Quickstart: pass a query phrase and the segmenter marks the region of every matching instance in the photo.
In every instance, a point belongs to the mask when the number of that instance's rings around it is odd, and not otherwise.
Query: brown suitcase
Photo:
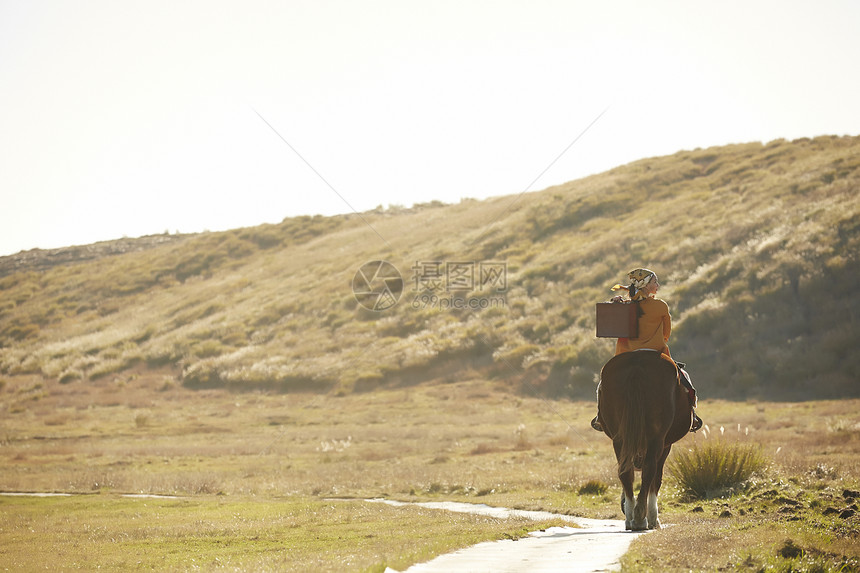
[[[611,338],[636,338],[638,334],[638,318],[636,305],[630,302],[605,302],[596,304],[596,336]]]

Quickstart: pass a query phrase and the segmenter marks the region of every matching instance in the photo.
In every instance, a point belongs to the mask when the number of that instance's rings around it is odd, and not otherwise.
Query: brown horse
[[[605,364],[601,372],[598,390],[598,418],[607,436],[612,439],[618,465],[618,474],[623,487],[622,504],[625,514],[626,530],[659,529],[657,498],[662,482],[663,467],[672,445],[688,433],[692,423],[692,410],[685,391],[679,382],[678,371],[673,362],[654,351],[641,350],[617,355]],[[642,481],[640,491],[634,504],[633,493],[634,470],[642,470]]]

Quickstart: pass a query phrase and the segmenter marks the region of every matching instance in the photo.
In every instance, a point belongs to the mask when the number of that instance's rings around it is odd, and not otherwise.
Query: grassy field
[[[673,313],[672,355],[690,364],[708,431],[685,439],[678,448],[714,443],[753,449],[765,467],[744,483],[696,500],[670,476],[664,489],[664,521],[678,525],[637,539],[623,565],[627,570],[858,570],[860,439],[857,269],[860,239],[860,137],[824,136],[691,150],[642,160],[587,178],[522,196],[384,208],[341,216],[288,218],[279,224],[185,236],[155,236],[0,257],[0,491],[71,492],[62,498],[0,497],[0,564],[22,569],[112,568],[363,571],[405,566],[480,539],[520,536],[526,524],[363,503],[364,498],[468,501],[602,518],[620,517],[614,463],[606,438],[590,429],[597,374],[612,352],[613,340],[594,338],[594,307],[632,267],[654,268]],[[405,282],[399,304],[378,313],[361,307],[353,290],[355,273],[366,261],[394,264]],[[456,296],[489,303],[485,308],[445,308]],[[504,281],[482,281],[481,266],[504,268]],[[180,499],[128,498],[122,494],[173,495]]]
[[[199,570],[269,571],[383,571],[386,566],[400,567],[488,539],[505,538],[515,539],[536,528],[562,524],[556,521],[536,522],[525,519],[498,520],[417,508],[405,509],[358,501],[328,501],[296,495],[279,498],[193,496],[180,499],[133,499],[104,494],[61,498],[0,499],[0,511],[4,515],[2,561],[11,570],[151,570],[166,571]]]
[[[609,440],[587,427],[595,403],[520,396],[496,382],[479,379],[347,395],[241,393],[164,386],[163,376],[145,375],[119,382],[103,380],[88,393],[73,385],[6,386],[0,395],[5,406],[14,400],[19,411],[0,422],[0,490],[79,493],[67,498],[0,497],[0,560],[16,569],[190,569],[363,571],[399,568],[481,540],[513,537],[547,525],[458,515],[412,507],[393,508],[360,500],[381,497],[408,501],[455,500],[600,518],[620,518],[618,485]],[[789,403],[704,401],[699,409],[710,431],[684,438],[679,450],[714,440],[759,445],[768,467],[743,486],[713,499],[689,499],[668,474],[662,498],[664,522],[676,525],[636,540],[624,564],[626,570],[788,570],[856,570],[860,565],[860,518],[855,497],[860,486],[860,400]],[[172,495],[179,499],[127,498],[121,494]]]

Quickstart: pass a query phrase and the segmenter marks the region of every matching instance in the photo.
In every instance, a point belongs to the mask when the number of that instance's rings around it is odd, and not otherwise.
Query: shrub
[[[154,368],[177,363],[184,358],[190,353],[190,348],[188,344],[185,340],[161,341],[150,347],[146,352],[144,358],[148,366]]]
[[[192,346],[191,351],[194,356],[201,358],[207,358],[221,355],[225,351],[225,347],[217,340],[210,340],[212,339],[202,341],[193,345]]]
[[[202,360],[191,365],[185,369],[182,375],[182,385],[188,388],[194,388],[198,389],[207,388],[216,388],[225,386],[221,374],[221,370],[211,358]]]
[[[608,485],[599,480],[592,479],[587,482],[578,489],[578,495],[603,495],[608,489]]]
[[[521,368],[525,359],[539,351],[540,347],[536,345],[527,343],[519,345],[512,349],[497,351],[494,355],[494,359],[501,362],[515,370]]]
[[[804,552],[802,548],[795,544],[794,540],[788,539],[784,541],[784,542],[781,548],[777,552],[778,555],[784,558],[791,559],[797,558],[802,556]]]
[[[83,379],[83,374],[80,370],[75,368],[65,370],[59,377],[57,381],[61,384],[67,384]]]
[[[720,496],[746,482],[752,475],[765,467],[766,461],[758,446],[748,444],[732,443],[722,440],[711,440],[701,445],[697,443],[692,449],[678,450],[668,464],[668,471],[679,483],[685,494],[694,499],[707,499]]]
[[[19,342],[29,338],[36,337],[40,331],[38,326],[34,324],[30,324],[18,319],[16,319],[12,324],[4,329],[1,334],[6,337]]]
[[[108,375],[117,373],[123,370],[127,364],[124,360],[117,358],[112,358],[110,359],[102,360],[95,365],[93,367],[89,372],[89,376],[90,380],[96,380]]]

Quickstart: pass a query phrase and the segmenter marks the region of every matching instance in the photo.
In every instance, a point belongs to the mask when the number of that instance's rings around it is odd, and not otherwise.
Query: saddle
[[[660,352],[658,357],[671,363],[675,370],[677,383],[685,388],[692,410],[693,420],[690,432],[695,432],[702,428],[703,423],[700,417],[696,414],[695,409],[697,406],[697,397],[696,392],[691,382],[689,375],[685,369],[686,364],[682,362],[677,362],[670,356],[664,353]],[[592,428],[603,433],[603,427],[598,415],[590,421]],[[659,352],[655,350],[642,348],[630,352]]]
[[[695,389],[692,384],[689,375],[685,369],[687,363],[675,361],[671,356],[664,353],[660,353],[660,357],[672,363],[675,368],[678,381],[679,384],[684,387],[687,392],[691,405],[694,409],[697,405],[697,397]]]

